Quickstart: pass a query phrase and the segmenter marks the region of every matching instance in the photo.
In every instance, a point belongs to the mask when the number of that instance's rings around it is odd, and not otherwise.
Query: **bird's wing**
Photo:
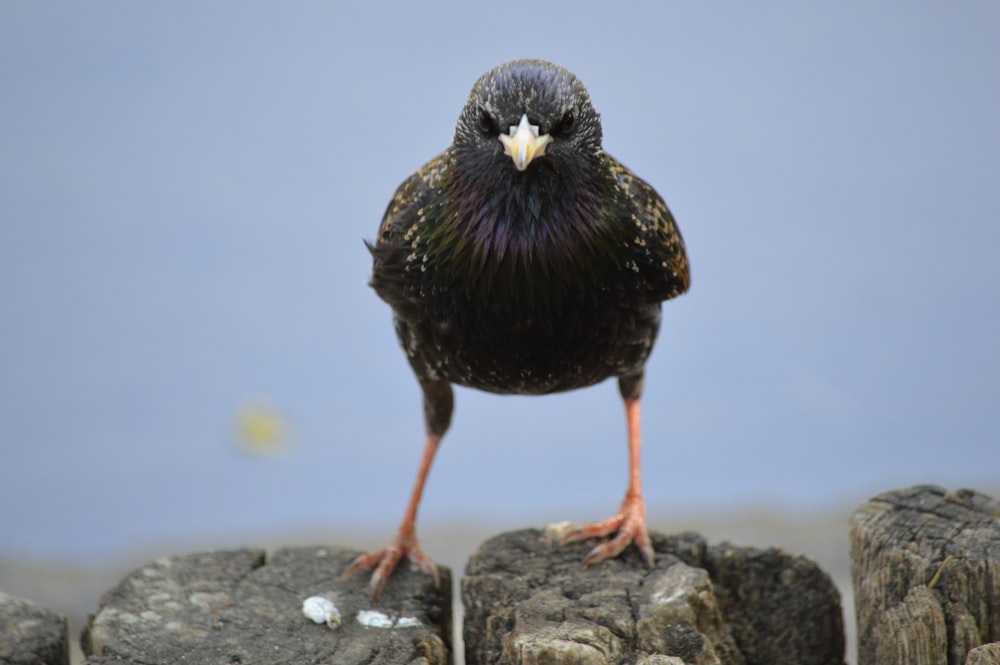
[[[634,241],[636,265],[648,286],[650,299],[659,301],[670,299],[685,293],[690,285],[690,268],[684,242],[679,229],[667,205],[654,188],[612,157],[608,156],[611,171],[626,201],[636,233]]]
[[[436,188],[441,171],[447,158],[447,151],[432,159],[404,181],[397,189],[387,207],[380,225],[376,246],[399,244],[411,227],[419,222],[419,209],[430,193]]]
[[[437,188],[441,172],[449,154],[445,152],[425,164],[400,185],[391,199],[383,216],[375,243],[366,243],[373,257],[373,266],[371,284],[380,297],[395,308],[401,307],[410,301],[410,291],[415,288],[413,281],[404,279],[408,258],[412,251],[412,245],[418,233],[424,206]]]

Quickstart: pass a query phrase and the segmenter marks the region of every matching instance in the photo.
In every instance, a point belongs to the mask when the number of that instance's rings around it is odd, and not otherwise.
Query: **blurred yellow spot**
[[[271,456],[286,453],[288,445],[288,429],[285,418],[280,411],[273,407],[261,404],[249,404],[243,407],[237,417],[236,429],[237,441],[244,451],[255,456]]]

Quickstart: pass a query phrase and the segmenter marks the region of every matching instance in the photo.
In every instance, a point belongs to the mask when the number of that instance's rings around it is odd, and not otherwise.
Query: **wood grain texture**
[[[250,548],[160,558],[133,571],[116,587],[105,594],[82,639],[88,665],[118,665],[122,663],[216,665],[220,663],[274,665],[336,663],[451,665],[451,572],[440,566],[441,588],[435,587],[429,576],[403,566],[376,606],[371,605],[366,579],[340,580],[340,572],[359,552],[329,547],[298,547],[278,550],[268,557],[263,550]],[[341,626],[335,629],[311,621],[302,614],[303,600],[316,594],[333,597],[341,615]],[[413,619],[402,626],[370,627],[358,619],[361,611],[376,611],[386,616]]]
[[[861,506],[851,518],[851,554],[859,639],[859,665],[964,665],[972,648],[1000,639],[1000,501],[969,489],[950,492],[937,486],[916,486],[880,494]]]
[[[586,543],[557,546],[539,530],[523,530],[500,535],[485,542],[470,560],[461,586],[465,609],[464,632],[467,665],[568,665],[669,664],[706,665],[842,665],[844,644],[839,596],[830,578],[811,561],[774,549],[743,548],[728,544],[709,546],[701,536],[689,533],[676,536],[651,535],[657,555],[655,566],[649,570],[632,547],[620,557],[580,570],[579,561],[590,546]]]

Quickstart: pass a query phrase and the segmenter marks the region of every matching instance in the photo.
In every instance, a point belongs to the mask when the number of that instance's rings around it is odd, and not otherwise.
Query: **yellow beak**
[[[527,115],[523,114],[518,125],[509,127],[509,134],[500,134],[499,139],[503,144],[505,154],[512,158],[516,168],[520,171],[524,171],[533,159],[544,155],[546,145],[552,141],[551,135],[546,134],[539,136],[539,126],[530,124]]]

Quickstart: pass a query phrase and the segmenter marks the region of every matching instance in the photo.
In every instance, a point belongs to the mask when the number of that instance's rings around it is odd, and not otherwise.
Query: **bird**
[[[407,559],[439,583],[437,567],[422,550],[416,532],[417,513],[432,463],[451,422],[454,407],[453,384],[498,394],[542,395],[582,388],[615,377],[625,409],[629,458],[627,491],[617,513],[607,520],[571,528],[562,538],[564,543],[605,537],[581,561],[584,567],[619,555],[633,542],[648,567],[655,559],[647,529],[641,479],[641,403],[645,366],[660,328],[661,303],[689,291],[690,273],[686,247],[672,213],[655,189],[603,150],[603,125],[581,80],[569,70],[544,60],[522,59],[499,65],[477,79],[459,116],[451,145],[404,181],[389,202],[374,242],[365,242],[372,256],[371,288],[390,306],[396,335],[422,391],[425,437],[416,479],[397,534],[387,547],[356,557],[341,577],[369,570],[372,596],[376,600],[400,560]]]

